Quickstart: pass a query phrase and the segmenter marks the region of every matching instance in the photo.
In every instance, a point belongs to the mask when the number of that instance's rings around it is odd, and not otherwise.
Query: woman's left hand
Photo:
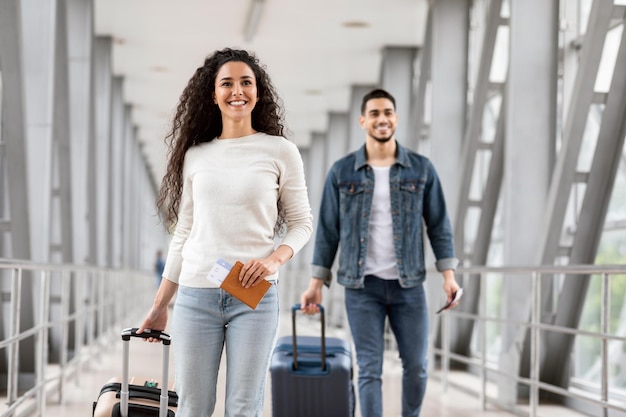
[[[244,264],[240,274],[239,279],[244,287],[247,288],[251,287],[270,276],[276,273],[281,265],[279,262],[270,257],[262,259],[253,259]]]

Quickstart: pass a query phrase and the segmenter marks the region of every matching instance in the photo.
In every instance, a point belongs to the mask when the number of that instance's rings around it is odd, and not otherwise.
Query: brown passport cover
[[[229,273],[222,283],[220,287],[225,290],[248,306],[254,310],[272,284],[268,280],[263,280],[256,285],[248,288],[243,287],[239,279],[240,272],[243,265],[240,261],[236,261]]]

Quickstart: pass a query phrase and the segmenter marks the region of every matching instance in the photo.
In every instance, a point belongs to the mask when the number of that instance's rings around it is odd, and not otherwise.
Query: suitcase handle
[[[293,366],[292,364],[293,370],[298,370],[297,351],[296,321],[296,312],[301,310],[301,304],[294,304],[291,309],[292,311],[292,332]],[[321,324],[321,363],[322,371],[326,371],[326,356],[325,333],[325,318],[324,309],[321,304],[317,304],[320,312]]]
[[[129,383],[129,351],[130,339],[133,337],[145,339],[154,338],[161,340],[163,345],[162,366],[162,382],[159,410],[159,417],[167,417],[169,413],[168,408],[169,399],[168,382],[169,352],[171,341],[170,335],[161,331],[146,329],[141,333],[137,333],[138,328],[127,328],[122,330],[121,335],[123,343],[122,372],[122,378],[120,394],[120,413],[121,417],[129,417],[129,400],[130,396]]]
[[[146,339],[151,338],[160,339],[164,345],[169,345],[171,342],[171,336],[164,332],[156,330],[146,329],[141,333],[137,333],[138,327],[124,329],[121,333],[122,341],[129,341],[131,337],[134,337]]]

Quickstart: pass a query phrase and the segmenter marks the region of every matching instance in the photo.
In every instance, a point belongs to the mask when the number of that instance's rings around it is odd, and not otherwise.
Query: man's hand
[[[451,269],[442,271],[443,277],[444,277],[443,290],[446,294],[447,298],[446,302],[452,301],[456,293],[460,288],[459,284],[456,281],[455,277],[454,270]],[[448,308],[454,308],[459,303],[457,302]]]
[[[318,304],[321,304],[322,300],[322,290],[324,281],[316,278],[311,278],[308,288],[302,293],[301,298],[301,310],[306,314],[312,315],[318,313],[319,309]]]

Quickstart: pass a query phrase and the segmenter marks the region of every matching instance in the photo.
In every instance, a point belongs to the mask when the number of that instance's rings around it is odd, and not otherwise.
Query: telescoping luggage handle
[[[169,358],[169,350],[171,342],[171,338],[169,334],[159,331],[146,329],[141,333],[137,333],[138,328],[128,328],[121,331],[121,335],[123,342],[123,357],[122,378],[120,396],[120,409],[121,417],[128,417],[129,401],[129,342],[132,337],[147,339],[152,338],[159,339],[163,344],[163,367],[161,393],[160,398],[159,417],[167,417],[168,413],[168,386]]]
[[[296,321],[296,312],[301,310],[301,304],[294,304],[292,307],[292,329],[293,369],[298,370],[297,351]],[[321,322],[321,365],[322,371],[326,371],[326,355],[325,332],[325,318],[324,309],[321,304],[317,304],[320,312]]]

